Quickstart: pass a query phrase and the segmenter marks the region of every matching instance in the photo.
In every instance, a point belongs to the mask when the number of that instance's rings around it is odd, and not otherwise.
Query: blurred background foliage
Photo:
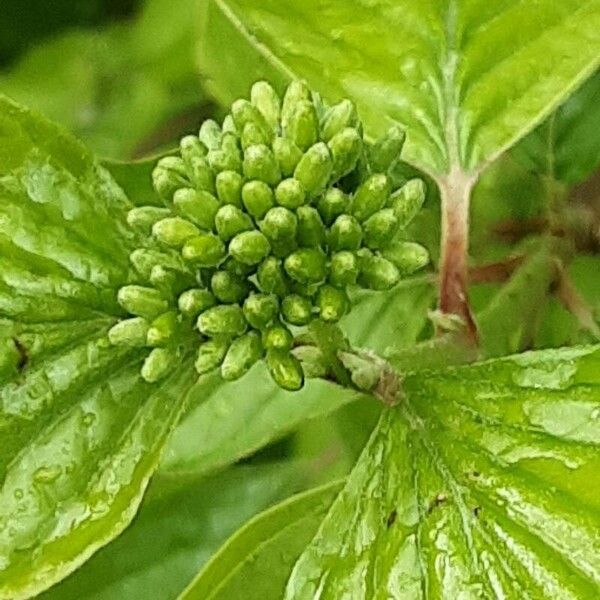
[[[342,477],[350,470],[377,418],[379,407],[367,400],[340,401],[338,409],[297,424],[290,415],[290,428],[266,436],[259,426],[269,427],[268,410],[284,410],[281,397],[265,385],[266,379],[256,370],[236,388],[210,395],[203,404],[191,411],[174,436],[164,464],[131,527],[67,579],[41,596],[48,599],[91,598],[101,599],[174,598],[201,566],[232,532],[253,515],[293,493]],[[198,59],[200,0],[28,0],[4,4],[0,21],[0,92],[62,124],[103,159],[134,200],[150,201],[149,162],[133,169],[115,162],[144,158],[173,147],[182,135],[197,130],[202,120],[222,111],[206,90]],[[474,266],[506,263],[525,252],[532,237],[546,231],[574,239],[576,248],[566,270],[572,288],[585,308],[597,316],[600,311],[600,177],[597,170],[600,157],[600,75],[596,74],[566,104],[485,172],[473,196],[471,253]],[[389,294],[362,300],[344,326],[354,343],[383,352],[390,343],[410,345],[432,333],[425,313],[436,303],[431,273]],[[531,348],[590,342],[595,335],[557,293],[539,308],[539,323]],[[428,246],[435,263],[439,241],[439,195],[430,180],[425,208],[408,233]],[[247,447],[208,460],[210,439],[225,414],[240,412],[239,429],[223,430],[220,435]],[[471,292],[476,312],[487,305],[504,283],[502,267],[486,270]],[[305,393],[316,401],[327,401],[312,384]],[[403,164],[398,179],[414,177],[414,170]],[[222,54],[234,40],[222,39]],[[256,423],[255,439],[246,423]],[[249,403],[247,389],[253,389],[253,400]]]

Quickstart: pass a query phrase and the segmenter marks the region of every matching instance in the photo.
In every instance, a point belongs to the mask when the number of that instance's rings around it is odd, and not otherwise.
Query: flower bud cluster
[[[165,207],[145,206],[131,209],[127,221],[147,242],[131,254],[131,261],[140,277],[139,284],[122,287],[117,295],[120,305],[132,316],[116,324],[108,334],[112,343],[152,348],[141,370],[146,381],[158,381],[172,369],[182,331],[195,329],[200,338],[195,367],[200,375],[219,367],[224,380],[238,379],[263,356],[275,382],[285,389],[296,390],[303,386],[304,371],[292,350],[295,328],[308,325],[313,318],[335,323],[350,310],[349,289],[355,286],[376,290],[390,290],[401,277],[427,264],[427,253],[420,245],[398,240],[397,234],[415,215],[424,200],[424,183],[417,178],[394,190],[388,172],[400,155],[405,134],[396,126],[373,145],[366,144],[354,105],[348,99],[328,107],[300,81],[290,83],[281,101],[269,83],[258,82],[252,87],[250,100],[237,100],[221,126],[211,119],[202,125],[198,134],[182,138],[179,155],[161,158],[153,172],[153,183]]]

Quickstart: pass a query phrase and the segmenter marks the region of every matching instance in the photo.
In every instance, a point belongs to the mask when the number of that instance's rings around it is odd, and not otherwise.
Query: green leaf
[[[597,72],[545,121],[519,143],[513,150],[513,155],[529,168],[551,179],[556,180],[568,185],[573,185],[584,180],[593,173],[600,163],[600,145],[599,136],[594,134],[600,126],[600,72]]]
[[[394,120],[406,127],[408,135],[404,158],[428,172],[442,174],[458,169],[474,172],[521,138],[597,68],[600,55],[600,6],[598,0],[526,3],[510,0],[488,3],[454,0],[416,4],[407,0],[391,3],[379,1],[354,3],[350,9],[347,2],[289,1],[211,0],[205,4],[202,33],[201,63],[219,100],[229,102],[260,75],[280,82],[293,77],[302,77],[328,98],[354,98],[370,133],[379,134]],[[227,60],[223,60],[223,40],[227,40]]]
[[[355,600],[381,598],[594,598],[600,584],[600,547],[597,534],[600,524],[600,429],[600,346],[529,353],[405,378],[405,400],[399,408],[386,411],[350,477],[312,541],[298,561],[287,584],[286,599],[351,597]]]
[[[13,599],[34,595],[65,576],[126,527],[133,517],[168,436],[185,407],[187,394],[195,379],[190,359],[181,356],[182,367],[160,386],[145,384],[138,375],[143,357],[139,350],[114,348],[105,335],[120,314],[115,298],[117,288],[129,279],[128,255],[136,243],[125,224],[125,213],[132,205],[119,187],[83,146],[43,119],[0,96],[0,439],[0,598]]]
[[[314,534],[336,494],[341,488],[341,483],[335,482],[289,499],[253,519],[234,535],[211,560],[179,598],[183,600],[210,600],[240,598],[247,600],[264,600],[281,598],[285,587],[285,582],[296,559]]]
[[[134,522],[113,542],[101,550],[69,577],[40,596],[40,600],[127,600],[146,597],[157,599],[174,598],[184,589],[198,570],[235,530],[256,514],[296,491],[303,479],[303,468],[298,463],[275,463],[255,466],[237,466],[209,478],[187,477],[154,477]]]
[[[203,402],[191,411],[172,436],[160,468],[166,472],[192,469],[198,472],[209,472],[236,461],[294,430],[304,421],[330,414],[358,397],[356,393],[323,381],[310,380],[301,392],[285,392],[275,385],[265,371],[264,365],[258,363],[243,379],[223,386],[218,378],[207,379],[203,385]],[[392,345],[399,346],[413,343],[426,323],[426,311],[432,300],[433,288],[428,282],[408,280],[392,291],[378,294],[368,293],[362,295],[352,313],[342,321],[343,328],[353,344],[382,352]]]
[[[9,72],[0,76],[0,90],[19,102],[36,109],[65,126],[99,155],[123,158],[146,153],[162,143],[173,141],[170,137],[164,139],[165,132],[157,131],[160,125],[192,107],[198,107],[202,94],[193,59],[195,38],[197,2],[178,0],[166,3],[161,0],[149,0],[137,21],[130,25],[115,25],[95,31],[75,31],[66,33],[39,45],[26,54]],[[189,114],[181,116],[182,124],[171,122],[166,133],[176,138],[176,127],[195,128],[198,116]]]

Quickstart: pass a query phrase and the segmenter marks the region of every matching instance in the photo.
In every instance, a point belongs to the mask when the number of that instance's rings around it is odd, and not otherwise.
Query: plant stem
[[[468,264],[469,215],[470,195],[477,177],[458,170],[454,170],[439,180],[441,195],[442,229],[440,275],[439,284],[439,308],[441,312],[456,315],[463,320],[468,338],[475,344],[477,340],[477,328],[471,312],[468,296]]]

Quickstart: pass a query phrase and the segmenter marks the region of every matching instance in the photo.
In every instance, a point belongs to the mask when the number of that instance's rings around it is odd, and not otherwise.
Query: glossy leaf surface
[[[600,5],[597,0],[525,3],[515,0],[487,3],[476,0],[448,0],[444,2],[362,1],[351,4],[338,0],[293,2],[238,0],[210,0],[205,7],[201,64],[212,80],[213,89],[220,99],[228,102],[245,91],[253,80],[260,76],[282,82],[291,77],[302,77],[329,99],[354,98],[370,133],[379,134],[395,120],[409,131],[404,158],[431,173],[445,173],[457,168],[476,170],[528,132],[596,68],[600,54]],[[222,39],[233,39],[224,58],[222,50]]]
[[[33,595],[67,574],[121,531],[132,520],[167,437],[184,409],[186,396],[195,379],[190,362],[182,356],[182,367],[159,387],[143,383],[138,373],[143,356],[139,350],[117,349],[109,344],[105,333],[120,313],[115,300],[116,289],[129,278],[128,254],[134,241],[123,220],[130,203],[122,191],[85,148],[45,120],[0,97],[0,439],[0,598],[14,599]]]
[[[600,584],[599,508],[600,472],[598,416],[600,412],[600,347],[596,346],[524,354],[473,365],[406,377],[404,405],[383,414],[381,422],[316,535],[295,566],[287,587],[286,599],[299,599],[460,598],[594,598]]]
[[[247,600],[264,600],[280,598],[284,591],[286,581],[295,560],[315,532],[340,488],[341,483],[333,483],[291,498],[254,518],[233,536],[228,541],[206,566],[180,597],[180,600],[210,600],[240,598]]]

